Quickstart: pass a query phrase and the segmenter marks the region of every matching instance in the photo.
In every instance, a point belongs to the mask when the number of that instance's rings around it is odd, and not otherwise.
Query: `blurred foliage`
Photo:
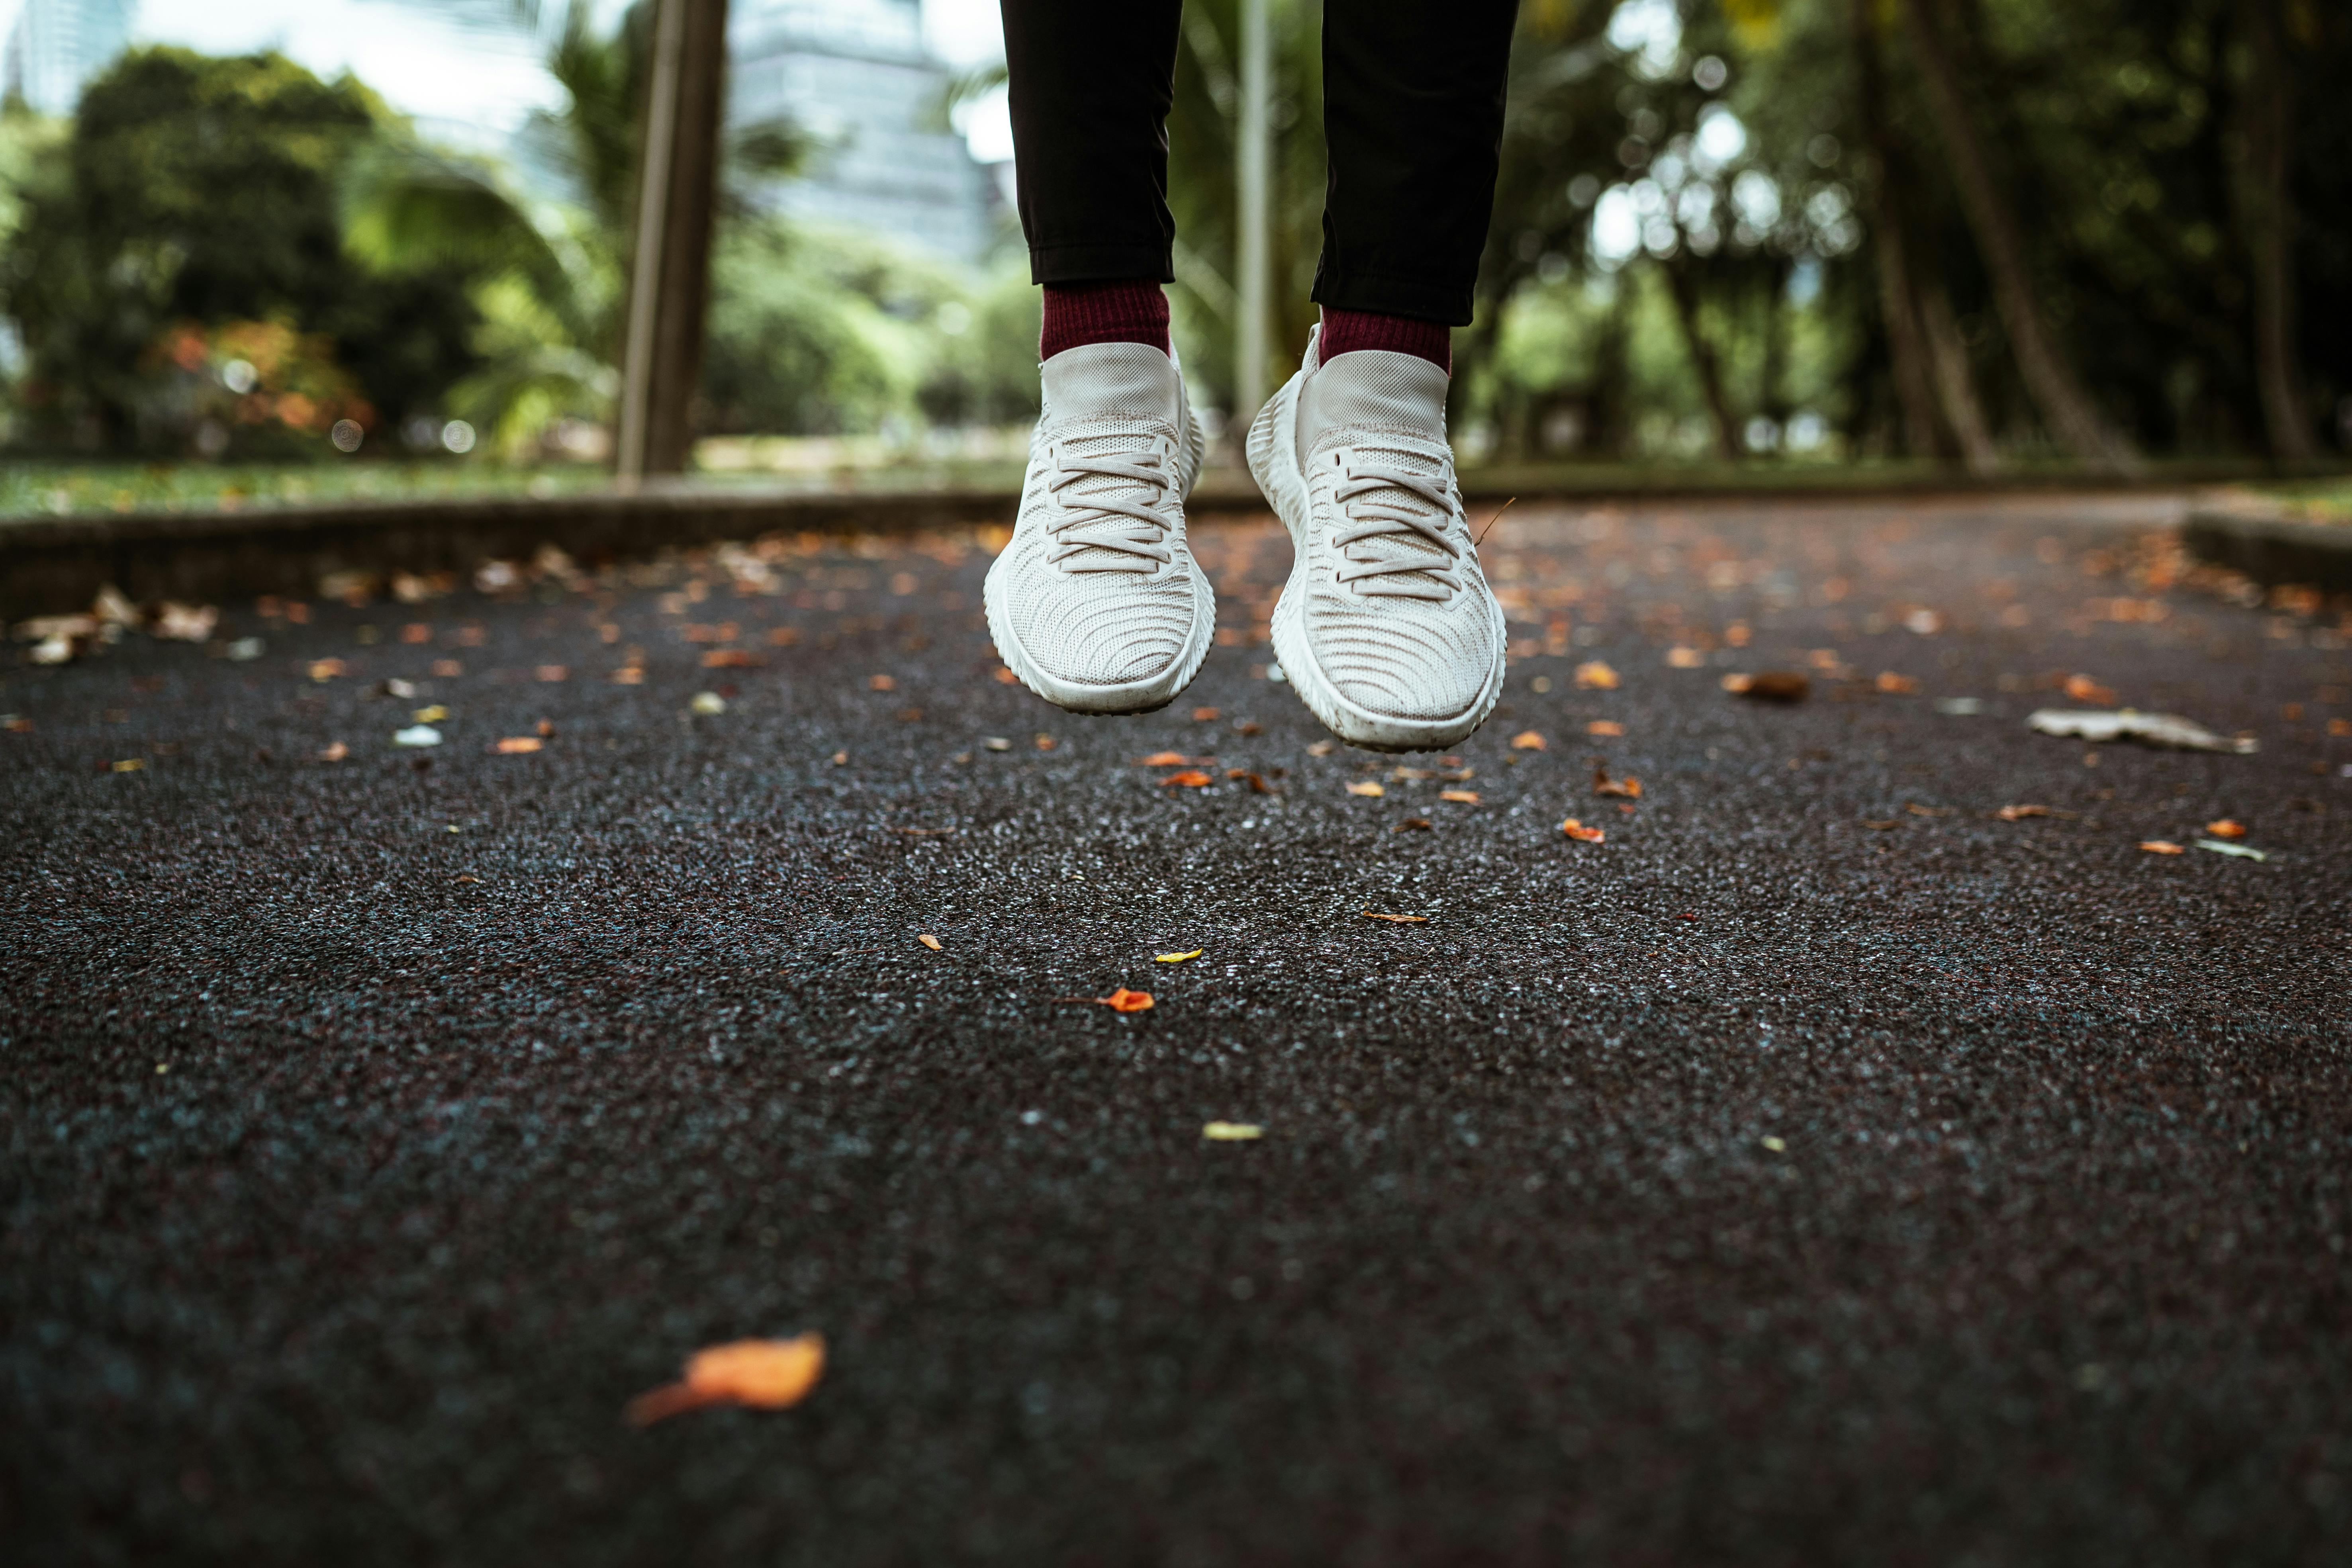
[[[343,257],[334,193],[339,174],[389,121],[373,96],[350,79],[328,85],[277,54],[215,59],[173,47],[133,50],[89,85],[71,126],[55,133],[11,114],[9,141],[20,150],[10,194],[18,209],[0,268],[0,285],[25,357],[18,402],[28,439],[85,449],[187,450],[223,433],[236,440],[286,432],[285,421],[207,422],[163,340],[187,325],[273,322],[349,378],[373,410],[397,420],[466,370],[472,311],[457,275],[446,267],[384,280],[362,275]]]

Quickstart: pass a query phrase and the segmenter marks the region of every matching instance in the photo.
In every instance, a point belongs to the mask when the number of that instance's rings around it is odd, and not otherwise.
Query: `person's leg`
[[[1329,0],[1325,15],[1325,90],[1329,172],[1323,254],[1313,295],[1325,317],[1298,372],[1252,424],[1249,465],[1292,536],[1297,555],[1272,625],[1276,653],[1292,688],[1333,732],[1352,743],[1384,752],[1444,749],[1463,742],[1491,714],[1503,685],[1506,626],[1468,531],[1445,426],[1449,327],[1467,323],[1497,166],[1514,0]]]
[[[1164,123],[1171,105],[1180,0],[1003,0],[1022,220],[1045,302],[1040,342],[1042,405],[1013,537],[988,572],[983,596],[991,635],[1008,668],[1041,697],[1077,712],[1124,714],[1164,706],[1197,675],[1214,632],[1214,595],[1185,542],[1182,502],[1199,470],[1203,446],[1171,351],[1164,283],[1171,278]]]
[[[1333,0],[1326,11],[1323,47],[1328,170],[1323,248],[1312,298],[1324,308],[1323,357],[1363,348],[1403,352],[1447,364],[1445,328],[1470,322],[1473,289],[1489,224],[1503,123],[1505,82],[1517,0]]]
[[[1170,255],[1175,227],[1166,202],[1167,158],[1165,121],[1171,108],[1181,0],[1002,0],[1010,106],[1015,144],[1019,213],[1030,252],[1033,280],[1045,288],[1041,360],[1086,342],[1130,342],[1169,346],[1167,301],[1159,285],[1173,279]]]

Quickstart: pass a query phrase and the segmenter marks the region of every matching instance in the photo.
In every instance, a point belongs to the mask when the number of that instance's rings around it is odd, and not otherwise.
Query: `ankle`
[[[1322,307],[1319,358],[1326,362],[1341,353],[1369,350],[1401,353],[1421,357],[1450,374],[1450,329],[1441,323],[1381,313]]]
[[[1169,304],[1160,284],[1150,280],[1045,285],[1040,347],[1040,360],[1049,359],[1067,349],[1092,343],[1137,342],[1169,352]]]

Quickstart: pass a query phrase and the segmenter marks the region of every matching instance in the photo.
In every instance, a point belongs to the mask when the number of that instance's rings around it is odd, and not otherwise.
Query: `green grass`
[[[605,488],[611,476],[600,468],[575,464],[521,469],[486,462],[421,461],[279,464],[173,464],[25,462],[0,464],[0,517],[67,516],[142,511],[208,511],[245,506],[302,505],[358,501],[392,501],[507,495],[557,495]]]
[[[2289,515],[2305,521],[2352,524],[2352,476],[2340,476],[2309,479],[2259,487],[2261,493],[2277,500],[2284,506]]]

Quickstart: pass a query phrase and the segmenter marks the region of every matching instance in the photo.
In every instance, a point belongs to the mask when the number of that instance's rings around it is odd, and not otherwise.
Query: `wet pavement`
[[[0,1051],[6,1216],[0,1237],[0,1542],[16,1563],[2321,1563],[2352,1541],[2352,645],[2343,613],[2193,573],[2168,542],[2168,501],[2029,498],[1906,504],[1512,510],[1483,552],[1514,616],[1511,680],[1497,717],[1449,761],[1336,751],[1268,666],[1262,633],[1289,550],[1264,520],[1198,529],[1227,628],[1195,688],[1158,716],[1081,721],[1000,681],[981,620],[982,535],[817,539],[394,604],[231,606],[214,650],[134,637],[72,665],[0,675]],[[797,1409],[706,1409],[636,1430],[622,1408],[709,1342],[823,1331],[827,1373]],[[2160,708],[2260,742],[2252,756],[2091,745],[2028,731],[2040,706]],[[1804,672],[1801,703],[1734,696],[1725,676]],[[1128,1015],[1087,1001],[1125,985],[1157,1000]],[[1212,1120],[1261,1126],[1255,1142],[1203,1139]]]

